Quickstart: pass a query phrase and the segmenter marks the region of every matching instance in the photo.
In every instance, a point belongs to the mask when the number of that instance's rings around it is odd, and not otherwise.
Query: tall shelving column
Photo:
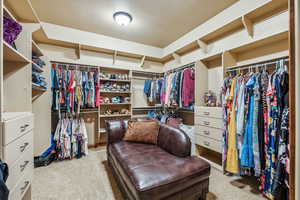
[[[100,96],[108,99],[108,101],[100,104],[99,111],[99,126],[98,132],[99,132],[97,140],[100,145],[106,142],[105,120],[128,119],[132,118],[131,94],[131,90],[132,86],[131,81],[131,71],[129,70],[118,69],[102,67],[101,66],[100,71],[101,74],[106,74],[107,77],[100,76],[101,88],[100,92]],[[111,100],[115,97],[125,100],[125,98],[129,98],[129,101],[121,102],[115,102]],[[129,111],[125,113],[120,113],[122,109],[126,109]],[[105,84],[109,85],[113,85],[113,87],[104,87]],[[108,77],[113,74],[116,77]],[[108,111],[112,111],[109,115]],[[123,89],[126,87],[128,89]]]
[[[1,117],[1,133],[0,137],[1,159],[8,164],[10,172],[8,179],[6,183],[10,192],[10,199],[31,199],[31,185],[33,174],[33,141],[34,117],[32,113],[32,90],[31,75],[32,71],[31,66],[31,32],[28,23],[38,23],[38,20],[33,10],[29,1],[12,1],[1,1],[1,42],[1,64],[0,68],[1,76],[0,82],[1,88],[1,105],[0,109]],[[12,20],[22,25],[22,30],[15,41],[13,45],[6,42],[3,37],[3,32],[4,26],[3,24],[4,16],[8,18],[7,20]],[[22,12],[17,12],[21,10],[16,8],[21,8]],[[26,11],[27,15],[23,15]],[[19,169],[22,165],[22,170]]]

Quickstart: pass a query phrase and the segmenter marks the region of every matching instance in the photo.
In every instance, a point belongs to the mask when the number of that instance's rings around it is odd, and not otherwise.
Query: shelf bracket
[[[81,58],[81,46],[82,45],[78,44],[75,50],[75,52],[78,60],[79,59]]]
[[[252,37],[253,37],[254,32],[253,31],[253,24],[251,20],[247,17],[245,15],[243,16],[242,17],[242,22],[244,26],[247,31],[249,36]]]
[[[115,49],[113,57],[113,65],[115,65],[117,57],[117,53],[118,53]]]
[[[144,65],[146,56],[143,56],[140,63],[139,67],[143,67]]]
[[[177,61],[176,62],[180,64],[181,63],[181,59],[180,55],[179,55],[176,53],[172,53],[173,58]]]
[[[208,48],[207,47],[208,45],[204,42],[199,39],[197,41],[199,48],[201,48],[205,54],[206,53],[207,53]]]
[[[228,68],[233,67],[237,65],[237,56],[234,54],[228,51],[224,51],[222,54],[222,59],[223,73],[225,78],[226,70]]]

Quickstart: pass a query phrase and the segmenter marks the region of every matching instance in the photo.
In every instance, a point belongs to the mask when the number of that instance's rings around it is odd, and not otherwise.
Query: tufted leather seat
[[[201,198],[205,199],[205,196],[208,191],[208,180],[210,173],[210,167],[207,162],[197,157],[190,156],[190,142],[188,137],[180,130],[161,124],[158,139],[158,145],[154,145],[122,141],[127,125],[127,121],[108,121],[107,126],[109,143],[107,147],[108,161],[123,191],[129,199],[149,200],[168,199],[197,199]]]

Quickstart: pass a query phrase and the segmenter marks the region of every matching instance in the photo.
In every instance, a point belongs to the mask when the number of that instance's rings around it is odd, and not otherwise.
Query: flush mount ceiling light
[[[121,25],[122,26],[126,26],[132,21],[132,17],[129,13],[120,11],[121,12],[117,12],[113,14],[113,17],[117,24]]]

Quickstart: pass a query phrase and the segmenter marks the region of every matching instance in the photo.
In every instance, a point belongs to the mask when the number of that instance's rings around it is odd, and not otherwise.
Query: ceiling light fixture
[[[126,26],[131,22],[133,18],[132,17],[129,13],[121,11],[119,12],[117,12],[113,14],[113,17],[117,24],[121,25],[122,26]]]

